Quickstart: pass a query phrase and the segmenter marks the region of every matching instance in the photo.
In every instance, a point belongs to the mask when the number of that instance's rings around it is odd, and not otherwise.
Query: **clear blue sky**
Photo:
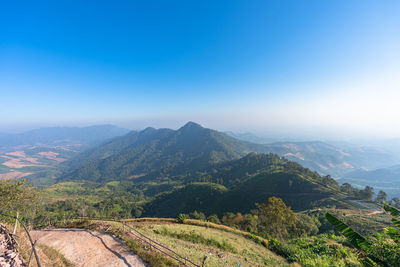
[[[0,10],[0,131],[26,127],[58,125],[81,125],[101,123],[112,123],[137,129],[149,125],[159,127],[176,127],[188,120],[198,121],[205,126],[242,131],[271,132],[321,133],[343,131],[347,134],[371,131],[377,135],[389,132],[392,136],[400,135],[400,128],[394,120],[400,112],[396,98],[400,100],[399,74],[400,66],[400,1],[297,1],[181,1],[5,1]]]

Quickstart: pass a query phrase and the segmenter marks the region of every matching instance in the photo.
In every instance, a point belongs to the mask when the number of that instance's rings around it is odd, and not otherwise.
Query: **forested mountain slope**
[[[217,131],[205,128],[193,122],[189,122],[178,130],[148,128],[138,133],[131,133],[127,135],[113,140],[96,148],[83,153],[73,160],[66,163],[71,170],[60,179],[77,179],[99,181],[135,178],[145,176],[175,175],[204,169],[213,164],[239,158],[252,151],[262,152],[264,146],[240,141]]]
[[[224,133],[203,127],[193,122],[189,122],[178,130],[148,128],[139,132],[132,132],[124,136],[118,137],[82,153],[73,159],[65,163],[66,170],[59,180],[80,180],[103,181],[134,179],[141,177],[155,178],[182,175],[199,171],[218,163],[240,158],[251,152],[264,153],[273,153],[299,163],[305,167],[323,174],[340,175],[359,168],[378,166],[384,164],[389,164],[396,161],[383,151],[357,148],[350,151],[346,151],[326,143],[320,142],[274,143],[269,145],[257,144],[239,140]]]

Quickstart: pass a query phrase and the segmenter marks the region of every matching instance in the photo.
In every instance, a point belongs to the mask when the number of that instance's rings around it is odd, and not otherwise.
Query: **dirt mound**
[[[8,231],[4,226],[0,225],[0,266],[3,267],[14,267],[26,266],[21,259],[16,249],[16,243],[11,237]]]
[[[51,247],[63,254],[65,258],[72,262],[76,266],[108,266],[117,267],[122,266],[141,267],[146,265],[138,256],[133,254],[128,247],[115,237],[94,231],[91,231],[83,229],[45,229],[47,230],[33,231],[31,233],[33,238],[38,241],[39,245],[41,243]]]

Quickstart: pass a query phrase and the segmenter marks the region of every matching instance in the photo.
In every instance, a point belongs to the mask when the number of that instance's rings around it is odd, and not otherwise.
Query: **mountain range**
[[[177,130],[148,128],[139,132],[132,132],[126,135],[112,140],[102,145],[87,151],[67,163],[70,172],[65,174],[61,179],[78,179],[100,181],[130,179],[149,176],[172,175],[179,175],[188,172],[198,171],[206,168],[210,165],[239,158],[253,151],[262,152],[264,146],[238,140],[220,132],[202,127],[198,124],[190,122]]]
[[[64,145],[79,144],[85,147],[97,145],[108,139],[123,135],[129,132],[129,130],[111,125],[95,125],[97,126],[81,127],[56,127],[36,129],[16,134],[0,134],[0,151],[8,149],[17,146],[52,145]]]
[[[251,152],[264,153],[273,153],[298,163],[307,168],[325,175],[329,174],[337,177],[358,169],[373,169],[392,165],[398,162],[394,156],[385,151],[373,148],[360,148],[360,147],[341,149],[329,144],[317,141],[313,142],[283,142],[268,144],[258,144],[240,140],[221,132],[203,127],[193,122],[190,122],[177,130],[148,128],[139,132],[131,132],[123,136],[112,139],[105,143],[84,152],[65,164],[68,171],[59,179],[63,180],[76,179],[99,181],[105,181],[127,179],[135,179],[143,177],[152,177],[178,175],[202,170],[213,164],[240,158]]]

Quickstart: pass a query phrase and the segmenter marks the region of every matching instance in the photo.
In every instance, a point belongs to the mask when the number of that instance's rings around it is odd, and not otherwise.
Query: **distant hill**
[[[112,140],[100,146],[85,152],[69,162],[70,172],[65,174],[61,179],[77,179],[99,181],[122,179],[131,179],[143,176],[175,175],[204,169],[213,164],[239,158],[252,151],[262,151],[264,146],[241,141],[227,135],[211,129],[205,128],[193,122],[189,122],[178,130],[148,128],[140,132],[133,132],[121,137]]]
[[[387,193],[389,197],[400,197],[400,165],[397,165],[386,168],[383,168],[369,171],[365,170],[357,170],[352,172],[345,175],[338,180],[342,183],[346,182],[360,187],[364,187],[365,185],[369,185],[375,188],[375,193],[379,190],[383,190]]]
[[[90,147],[98,145],[109,139],[126,134],[129,130],[110,125],[98,125],[100,126],[80,127],[59,127],[38,129],[18,134],[0,134],[0,179],[14,179],[25,178],[29,179],[32,184],[39,186],[45,186],[55,182],[55,178],[60,175],[62,167],[61,163],[73,157],[80,152]]]
[[[123,135],[129,132],[129,130],[111,125],[96,125],[98,126],[80,127],[56,127],[37,129],[17,134],[0,134],[0,148],[6,149],[11,147],[20,146],[47,145],[61,145],[80,144],[84,146],[96,145],[106,140],[114,137]]]
[[[328,174],[338,177],[342,175],[361,168],[368,169],[372,169],[389,166],[397,163],[398,159],[393,154],[381,149],[368,147],[354,147],[340,148],[324,142],[316,141],[310,141],[308,142],[279,142],[265,145],[265,150],[271,153],[275,153],[286,158],[299,163],[303,166],[309,168],[322,174]]]
[[[255,143],[260,144],[266,144],[280,141],[283,139],[273,138],[269,138],[261,137],[249,132],[243,133],[235,133],[231,131],[226,131],[224,133],[230,136],[243,141]]]

